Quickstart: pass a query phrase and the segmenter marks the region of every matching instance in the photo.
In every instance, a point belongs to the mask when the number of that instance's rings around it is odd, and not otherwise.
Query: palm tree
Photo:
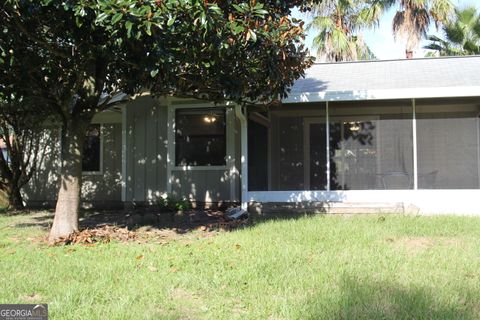
[[[393,31],[395,38],[400,37],[406,40],[406,58],[413,58],[413,51],[418,45],[422,38],[427,38],[427,32],[432,20],[433,20],[438,29],[440,24],[446,24],[453,11],[454,6],[450,0],[398,0],[400,8],[395,15],[393,21]],[[386,0],[386,6],[392,6],[396,1]]]
[[[455,19],[447,23],[442,28],[445,36],[445,40],[433,35],[428,37],[430,44],[424,47],[424,48],[436,51],[440,56],[455,55],[469,55],[480,54],[480,14],[475,7],[470,7],[463,9],[455,9]]]
[[[362,36],[359,32],[362,28],[370,27],[377,24],[382,10],[372,10],[368,0],[326,0],[314,6],[312,11],[314,15],[313,20],[307,25],[307,30],[316,30],[318,33],[313,40],[313,48],[317,50],[317,57],[323,60],[330,61],[347,61],[375,59],[375,56],[365,43]]]

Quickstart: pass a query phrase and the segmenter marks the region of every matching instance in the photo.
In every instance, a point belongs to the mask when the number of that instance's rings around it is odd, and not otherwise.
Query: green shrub
[[[160,208],[160,210],[165,211],[171,212],[182,211],[187,211],[191,209],[192,207],[191,203],[186,197],[178,198],[173,197],[173,196],[168,195],[165,197],[160,197],[157,201],[157,203]]]

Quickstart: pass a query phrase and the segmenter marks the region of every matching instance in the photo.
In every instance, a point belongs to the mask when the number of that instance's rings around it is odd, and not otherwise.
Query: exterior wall
[[[126,148],[125,153],[126,182],[125,202],[147,202],[154,203],[156,199],[167,191],[167,106],[149,96],[143,96],[127,104],[125,108]]]
[[[239,202],[240,198],[239,176],[240,156],[239,146],[240,136],[240,128],[232,107],[226,107],[226,166],[220,166],[197,167],[193,166],[175,166],[175,113],[177,109],[184,108],[202,108],[215,107],[212,103],[197,101],[180,100],[171,102],[168,108],[168,159],[167,172],[170,183],[167,187],[169,193],[176,197],[185,197],[196,203],[209,205],[235,202]]]
[[[102,126],[102,140],[103,148],[102,165],[103,169],[101,173],[87,174],[83,174],[82,195],[82,202],[90,202],[94,205],[104,203],[107,205],[121,202],[121,182],[122,184],[121,161],[122,144],[121,133],[122,128],[120,123],[108,124],[103,123]]]
[[[240,127],[232,108],[227,108],[227,130],[226,134],[227,146],[227,165],[219,167],[174,167],[175,151],[174,126],[176,108],[195,108],[213,105],[194,101],[177,100],[173,103],[166,100],[156,99],[149,96],[142,96],[122,106],[124,111],[98,114],[93,122],[102,124],[102,171],[98,173],[83,173],[82,200],[84,205],[97,207],[104,206],[114,207],[132,203],[141,203],[154,204],[161,195],[170,194],[176,197],[185,197],[197,203],[227,203],[239,201],[240,195],[239,178],[240,156]],[[42,150],[38,169],[29,185],[25,189],[25,197],[30,205],[54,205],[59,187],[60,155],[60,129],[52,129],[45,135],[51,138]]]
[[[155,99],[149,96],[143,96],[127,104],[124,112],[126,149],[124,154],[126,175],[124,200],[126,204],[133,203],[140,203],[155,204],[158,198],[166,194],[176,197],[185,197],[197,203],[217,203],[238,201],[239,197],[237,162],[238,163],[236,144],[239,139],[239,129],[232,109],[226,111],[227,130],[227,166],[195,167],[175,167],[175,110],[181,108],[192,108],[211,107],[212,104],[198,101],[180,100],[170,101],[163,99]]]
[[[102,171],[99,173],[83,174],[82,197],[82,201],[85,206],[120,206],[121,200],[121,124],[112,119],[108,120],[102,119],[111,123],[102,123],[102,153],[101,160],[103,160],[101,165]],[[25,199],[29,205],[35,206],[42,205],[51,206],[55,203],[58,191],[59,184],[60,158],[60,129],[50,129],[45,134],[45,144],[41,149],[39,157],[38,167],[31,181],[24,189]],[[98,123],[99,119],[94,119],[93,123]]]
[[[37,168],[33,176],[28,185],[25,186],[23,190],[24,199],[28,205],[53,205],[58,193],[58,173],[60,169],[60,129],[54,128],[46,130],[46,131],[42,140],[42,145],[38,157]]]

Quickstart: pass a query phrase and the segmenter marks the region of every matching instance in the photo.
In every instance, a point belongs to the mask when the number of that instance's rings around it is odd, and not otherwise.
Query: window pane
[[[442,101],[417,101],[417,131],[418,153],[418,187],[422,189],[475,189],[479,187],[479,107],[471,104],[454,103],[441,105]]]
[[[225,114],[223,110],[214,109],[198,110],[177,110],[176,117],[176,165],[207,166],[217,166],[226,164]]]
[[[100,135],[101,133],[99,124],[95,124],[90,126],[87,131],[85,139],[84,146],[82,166],[82,171],[89,172],[96,172],[100,171]]]
[[[412,108],[410,102],[390,101],[388,102],[365,102],[331,103],[330,108],[330,182],[331,190],[361,190],[384,189],[413,189],[413,150],[412,127]]]

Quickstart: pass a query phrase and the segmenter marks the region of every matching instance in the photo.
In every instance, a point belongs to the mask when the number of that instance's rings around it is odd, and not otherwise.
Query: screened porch
[[[277,191],[327,191],[372,190],[463,189],[478,189],[480,185],[480,135],[479,130],[480,98],[475,98],[447,99],[420,99],[303,103],[287,104],[262,112],[250,112],[248,119],[248,192]]]

